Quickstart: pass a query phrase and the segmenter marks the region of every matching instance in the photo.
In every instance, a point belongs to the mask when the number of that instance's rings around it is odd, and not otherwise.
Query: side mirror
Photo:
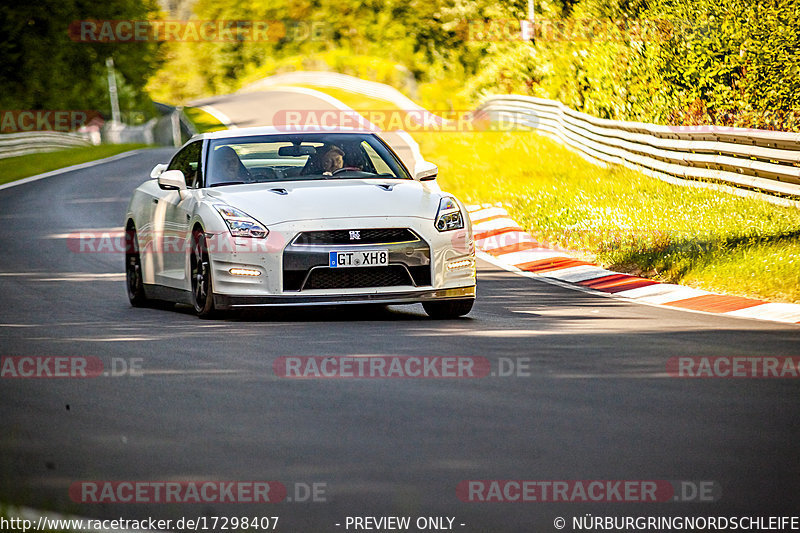
[[[158,184],[161,189],[168,190],[183,190],[187,188],[185,178],[181,170],[166,170],[158,178]]]
[[[168,165],[166,164],[157,164],[152,170],[150,174],[150,178],[154,179],[158,178],[168,167]]]
[[[424,161],[417,164],[415,168],[415,179],[419,181],[428,181],[436,179],[438,172],[438,166],[428,161]]]

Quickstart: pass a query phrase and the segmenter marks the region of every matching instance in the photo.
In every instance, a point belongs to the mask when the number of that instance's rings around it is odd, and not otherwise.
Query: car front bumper
[[[220,246],[210,255],[213,271],[213,289],[221,308],[229,306],[349,303],[377,301],[385,302],[410,303],[448,297],[447,289],[461,289],[476,285],[476,273],[473,241],[468,229],[440,233],[432,230],[432,221],[411,217],[378,217],[371,219],[328,219],[323,225],[318,221],[301,221],[271,226],[269,238],[258,242],[247,239],[236,239],[225,249]],[[349,251],[357,249],[381,249],[389,252],[389,266],[402,268],[410,274],[403,282],[357,286],[357,284],[335,286],[305,283],[313,270],[327,270],[330,251]],[[380,243],[361,246],[342,245],[295,245],[295,238],[300,232],[321,230],[320,225],[326,230],[342,230],[378,228],[407,228],[421,239],[414,242]],[[339,269],[364,274],[377,269],[366,267]],[[253,275],[234,275],[237,269],[245,269]]]
[[[429,288],[391,292],[387,291],[375,292],[354,292],[346,294],[315,294],[311,292],[299,294],[267,296],[234,296],[214,293],[214,303],[216,308],[221,310],[275,306],[310,305],[338,305],[371,303],[384,304],[410,304],[423,302],[456,299],[474,299],[476,295],[476,285],[472,286],[442,289],[433,289]]]

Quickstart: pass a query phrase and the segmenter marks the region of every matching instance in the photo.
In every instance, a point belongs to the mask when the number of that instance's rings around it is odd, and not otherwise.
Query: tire
[[[207,243],[205,235],[203,231],[199,229],[195,229],[192,233],[192,248],[190,262],[190,269],[192,296],[192,301],[196,314],[201,318],[210,318],[214,316],[215,312],[213,297],[213,290],[212,271],[208,251]]]
[[[424,309],[429,316],[434,319],[454,319],[468,314],[471,310],[474,303],[474,299],[459,299],[453,300],[425,302],[422,304]]]
[[[139,251],[138,240],[135,227],[131,225],[126,230],[126,247],[125,262],[126,284],[127,294],[130,302],[133,307],[143,307],[148,305],[148,300],[145,294],[142,273],[141,260]]]

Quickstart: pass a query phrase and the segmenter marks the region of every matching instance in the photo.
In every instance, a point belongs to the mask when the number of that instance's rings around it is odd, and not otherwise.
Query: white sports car
[[[135,190],[126,214],[126,273],[128,296],[134,306],[146,305],[149,300],[162,300],[193,305],[198,315],[205,318],[220,310],[279,305],[338,304],[366,303],[393,304],[422,303],[427,313],[434,318],[458,317],[469,313],[476,295],[476,271],[472,230],[465,208],[456,198],[440,191],[434,180],[439,169],[428,161],[417,165],[413,176],[392,149],[376,133],[367,130],[325,129],[294,131],[278,127],[227,130],[195,136],[178,151],[168,165],[156,165],[149,179]]]

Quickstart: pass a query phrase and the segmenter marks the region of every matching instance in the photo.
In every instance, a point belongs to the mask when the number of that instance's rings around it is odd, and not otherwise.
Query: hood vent
[[[381,184],[376,184],[376,186],[386,191],[391,191],[393,190],[394,184],[388,183],[385,183]]]
[[[273,189],[268,189],[272,192],[279,195],[288,195],[288,191],[286,189],[282,188],[271,188]]]

